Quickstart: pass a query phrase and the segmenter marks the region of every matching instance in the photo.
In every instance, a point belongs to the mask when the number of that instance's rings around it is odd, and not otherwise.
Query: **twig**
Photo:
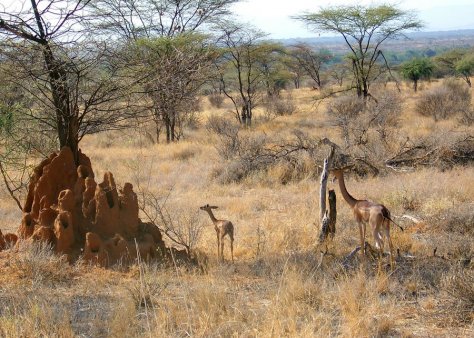
[[[11,188],[8,180],[7,177],[8,176],[0,160],[0,169],[3,179],[3,180],[8,191],[13,200],[15,201],[20,210],[24,210],[23,209],[19,200],[14,194],[14,192]]]

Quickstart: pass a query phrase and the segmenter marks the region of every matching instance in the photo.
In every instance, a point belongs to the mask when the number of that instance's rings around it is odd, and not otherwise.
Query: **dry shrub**
[[[265,100],[264,107],[268,117],[274,116],[278,116],[291,115],[297,111],[297,107],[292,96],[288,95],[289,96],[283,97],[279,96],[269,97]]]
[[[370,127],[372,127],[377,131],[382,141],[389,141],[391,134],[390,134],[395,128],[399,127],[399,118],[402,111],[402,101],[399,94],[395,91],[391,90],[383,90],[375,94],[377,101],[373,100],[368,102],[366,110],[369,118]]]
[[[461,114],[468,117],[472,109],[471,106],[471,94],[469,88],[459,81],[451,79],[445,81],[442,86],[431,89],[421,94],[416,104],[415,108],[416,112],[424,116],[428,116],[433,117],[435,121],[449,118],[456,114]]]
[[[200,115],[197,111],[193,111],[186,114],[180,119],[182,119],[181,123],[182,127],[184,127],[190,130],[198,130],[202,124]]]
[[[229,159],[233,157],[236,153],[240,147],[241,140],[239,134],[240,127],[235,121],[220,117],[216,116],[210,116],[206,124],[206,128],[208,132],[217,136],[218,140],[215,146],[217,150],[219,155],[224,159]]]
[[[199,210],[177,205],[173,205],[169,203],[171,191],[165,194],[159,194],[146,190],[141,190],[139,197],[139,207],[149,222],[157,225],[161,233],[165,235],[171,241],[173,245],[185,249],[186,258],[192,261],[191,254],[200,240],[204,226],[204,224],[199,217]],[[176,252],[171,249],[170,255]]]
[[[171,152],[171,157],[173,160],[180,161],[185,161],[195,157],[196,155],[200,153],[201,149],[197,147],[190,145],[191,146],[184,147],[173,152]]]
[[[242,163],[238,162],[231,162],[223,166],[221,166],[215,169],[212,175],[214,177],[220,182],[218,183],[226,184],[238,182],[242,181],[249,174],[245,167]]]
[[[213,94],[208,95],[208,99],[211,105],[212,106],[216,108],[221,108],[223,104],[224,100],[224,96],[220,94],[215,93]]]
[[[456,165],[467,165],[474,162],[474,137],[468,133],[441,132],[427,137],[405,143],[404,148],[398,152],[398,154],[385,162],[388,166],[401,169],[406,168],[412,168],[424,166],[431,167],[436,167],[445,170],[453,168]]]
[[[218,170],[215,174],[220,182],[225,184],[239,182],[254,173],[264,169],[271,165],[274,160],[270,157],[265,155],[265,146],[267,143],[266,136],[261,134],[256,135],[250,135],[246,138],[239,138],[238,145],[232,157],[228,159],[231,161]],[[229,144],[225,143],[221,144],[221,148],[225,147]]]
[[[432,217],[432,222],[435,224],[436,228],[447,232],[470,236],[474,235],[474,213],[472,209],[472,205],[467,204],[463,204],[456,208],[454,207],[444,210],[440,213]]]
[[[399,206],[405,211],[419,211],[421,206],[421,202],[419,194],[413,190],[403,189],[401,190],[396,190],[390,193],[386,200],[387,205],[394,206]]]
[[[401,102],[397,92],[389,90],[379,91],[376,98],[372,98],[365,101],[361,98],[353,96],[342,96],[335,99],[329,103],[326,113],[332,125],[336,126],[339,130],[341,137],[344,141],[345,151],[356,158],[363,159],[365,163],[362,166],[355,168],[359,175],[365,176],[370,172],[377,175],[381,169],[386,167],[382,160],[393,155],[394,149],[400,138],[397,131],[401,109]]]
[[[64,255],[60,256],[55,253],[51,245],[45,242],[36,242],[24,241],[20,243],[18,253],[12,257],[11,265],[15,267],[21,276],[28,279],[34,284],[52,284],[64,282],[71,279],[74,271]]]
[[[474,107],[469,108],[471,109],[466,109],[461,112],[461,117],[460,122],[469,126],[473,124],[474,124]]]
[[[353,143],[351,139],[358,138],[351,135],[359,129],[356,125],[356,120],[365,108],[365,104],[363,99],[353,96],[340,96],[329,103],[328,107],[326,112],[332,122],[340,131],[341,135],[344,140],[346,148],[348,147]]]
[[[401,111],[401,101],[399,96],[395,91],[385,90],[378,93],[376,99],[365,101],[361,98],[353,96],[341,96],[330,102],[326,112],[332,122],[340,131],[342,138],[344,139],[346,148],[352,146],[368,145],[371,141],[378,143],[380,140],[386,143],[390,141],[391,132],[398,126],[399,118]],[[374,132],[378,133],[377,140],[370,135]]]
[[[321,152],[318,148],[318,142],[300,131],[294,131],[292,140],[287,141],[270,139],[266,134],[260,133],[241,132],[237,129],[228,128],[226,124],[219,123],[212,126],[209,130],[217,134],[220,140],[216,145],[219,155],[228,162],[216,169],[213,175],[223,184],[239,182],[252,175],[262,178],[260,174],[264,174],[266,179],[276,178],[281,183],[285,184],[291,181],[317,175],[319,170],[315,163],[321,163]]]
[[[468,325],[473,323],[474,319],[474,270],[470,269],[455,269],[442,280],[442,288],[448,298],[440,304],[440,311],[445,319],[450,318],[448,319],[452,322],[448,324]]]
[[[300,152],[289,158],[282,159],[268,169],[266,173],[268,179],[278,182],[282,184],[287,184],[291,182],[299,181],[308,178],[313,178],[317,176],[319,172],[318,164],[310,154],[305,152]]]

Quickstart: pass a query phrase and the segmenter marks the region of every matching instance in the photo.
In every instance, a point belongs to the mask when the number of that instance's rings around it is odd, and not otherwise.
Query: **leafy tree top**
[[[457,72],[463,75],[469,76],[473,74],[474,72],[474,54],[468,54],[463,57],[456,63],[455,68]]]
[[[401,68],[401,72],[404,78],[415,81],[417,81],[422,78],[428,78],[433,72],[434,68],[434,64],[430,59],[426,58],[416,58],[412,60],[404,63]]]
[[[360,47],[368,48],[371,43],[379,44],[388,38],[395,38],[403,34],[404,31],[418,29],[422,27],[422,23],[410,12],[402,10],[393,5],[385,5],[364,7],[359,5],[353,6],[339,6],[323,8],[317,13],[306,13],[295,18],[307,23],[312,28],[316,31],[333,32],[341,34],[348,44],[357,43]]]
[[[385,62],[385,69],[390,70],[385,57],[380,48],[382,43],[388,39],[393,39],[403,35],[405,31],[418,29],[422,27],[421,23],[412,12],[404,11],[394,5],[364,6],[357,5],[353,6],[340,6],[323,8],[317,13],[307,13],[294,18],[307,23],[309,27],[317,31],[333,32],[341,34],[350,50],[350,58],[352,62],[358,96],[368,97],[370,82],[382,73],[375,64],[380,61]]]

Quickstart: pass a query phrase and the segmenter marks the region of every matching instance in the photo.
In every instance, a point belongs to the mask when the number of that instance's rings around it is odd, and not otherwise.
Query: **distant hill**
[[[384,45],[386,49],[389,49],[393,52],[402,52],[407,50],[434,49],[439,50],[460,47],[474,47],[474,29],[466,29],[462,30],[421,32],[412,32],[406,34],[407,39],[400,38],[400,39],[387,41]],[[341,36],[319,36],[312,38],[297,38],[273,40],[281,43],[287,46],[303,42],[321,48],[327,49],[335,53],[346,53],[346,47],[345,42]]]

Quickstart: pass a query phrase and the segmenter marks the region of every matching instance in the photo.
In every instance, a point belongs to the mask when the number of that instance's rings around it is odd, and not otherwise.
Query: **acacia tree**
[[[307,44],[301,43],[295,45],[290,48],[289,54],[296,62],[299,67],[304,71],[305,75],[309,76],[315,83],[318,88],[322,88],[321,72],[323,64],[328,62],[331,58],[331,54],[327,51],[315,51],[312,47]]]
[[[109,129],[121,127],[120,123],[126,116],[125,98],[122,89],[128,85],[118,80],[120,73],[120,66],[115,61],[113,49],[106,43],[97,42],[94,38],[95,33],[84,29],[81,21],[86,15],[86,7],[91,0],[54,0],[50,1],[30,0],[16,10],[0,10],[0,54],[3,60],[8,63],[10,67],[4,67],[4,80],[14,84],[34,101],[32,107],[26,113],[41,124],[43,130],[52,130],[56,131],[60,147],[67,146],[71,149],[77,162],[80,141],[84,135]]]
[[[218,23],[230,13],[229,7],[240,0],[121,0],[93,0],[92,5],[95,9],[96,19],[94,25],[99,29],[108,31],[111,35],[127,41],[135,40],[142,38],[171,37],[186,32],[198,31]]]
[[[457,63],[456,61],[455,68],[456,72],[465,80],[469,87],[471,87],[472,86],[470,78],[474,73],[474,54],[466,54],[465,56],[461,58]]]
[[[350,68],[344,60],[342,63],[337,63],[332,66],[329,70],[329,72],[330,76],[334,79],[339,86],[342,87],[344,81],[350,73]]]
[[[0,81],[0,172],[5,188],[20,209],[22,210],[22,201],[27,188],[28,181],[31,168],[29,159],[32,152],[46,156],[49,152],[57,147],[55,140],[49,137],[48,133],[38,133],[38,127],[37,122],[26,117],[26,112],[32,108],[33,100],[17,86],[8,81]],[[0,62],[0,78],[5,79],[5,70],[12,66],[7,62]]]
[[[355,82],[354,86],[359,97],[368,98],[370,84],[380,73],[380,67],[376,67],[378,62],[384,63],[385,69],[389,69],[381,48],[383,43],[387,40],[403,36],[404,31],[422,28],[422,24],[411,12],[402,10],[393,5],[370,6],[366,7],[358,5],[354,6],[343,6],[323,8],[318,12],[299,15],[295,19],[305,22],[309,27],[317,31],[332,32],[340,34],[349,48]]]
[[[433,74],[434,66],[430,59],[426,58],[416,58],[412,60],[404,63],[401,67],[401,73],[405,79],[413,81],[413,87],[415,92],[417,92],[418,83],[419,79],[428,78]]]
[[[198,91],[208,78],[216,53],[206,36],[195,33],[184,33],[174,37],[161,37],[154,39],[139,39],[131,48],[136,64],[133,74],[138,74],[147,80],[143,82],[145,91],[152,102],[151,107],[156,127],[156,140],[158,143],[161,129],[164,125],[166,132],[166,139],[168,143],[178,140],[181,133],[182,122],[186,114],[196,109],[196,98]]]
[[[216,63],[216,67],[219,73],[221,81],[223,93],[232,101],[235,109],[235,115],[239,122],[245,126],[251,126],[253,114],[253,110],[261,101],[264,93],[261,89],[265,87],[265,77],[259,66],[262,59],[262,55],[268,52],[266,46],[258,41],[265,35],[262,32],[232,24],[228,24],[221,27],[222,35],[220,39],[221,55]]]
[[[438,55],[433,58],[434,62],[436,63],[437,73],[443,76],[456,76],[456,64],[465,56],[467,51],[462,49],[455,48]]]
[[[262,74],[264,78],[264,83],[268,97],[279,96],[281,90],[284,89],[286,83],[290,77],[283,65],[284,48],[280,43],[268,42],[264,42],[260,42],[258,46],[259,47],[258,58],[256,64],[259,70]]]
[[[144,76],[141,88],[146,97],[153,102],[151,106],[143,106],[153,118],[156,126],[156,141],[159,142],[161,128],[165,127],[167,143],[179,139],[176,127],[182,116],[189,111],[190,103],[196,100],[196,93],[207,74],[209,57],[214,53],[210,50],[209,42],[201,36],[189,33],[202,31],[219,22],[230,13],[229,8],[237,0],[96,0],[93,2],[95,18],[93,26],[113,37],[122,45],[129,46],[135,51],[127,62],[138,66],[131,69],[129,76],[133,78]]]
[[[460,76],[471,88],[471,83],[470,78],[474,73],[474,49],[453,49],[439,55],[434,58],[438,70],[440,70],[442,74],[454,76]]]
[[[289,57],[290,52],[287,50],[285,54],[287,55],[282,59],[282,62],[287,69],[289,73],[289,76],[293,82],[295,88],[298,89],[300,88],[301,82],[302,79],[305,74],[305,72],[294,59],[290,55]]]

